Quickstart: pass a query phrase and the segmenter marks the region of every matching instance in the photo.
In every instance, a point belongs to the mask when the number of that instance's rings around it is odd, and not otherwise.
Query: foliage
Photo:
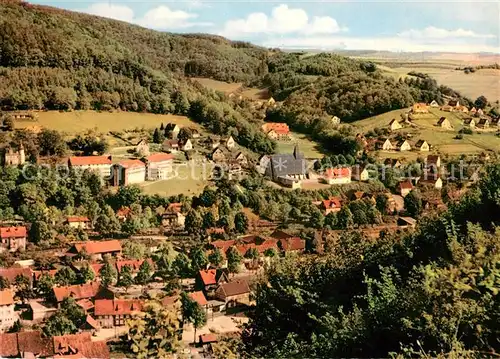
[[[126,265],[124,266],[123,266],[119,274],[119,277],[117,285],[125,287],[127,289],[134,284],[134,280],[132,274],[132,269],[130,266]]]
[[[182,316],[184,322],[192,323],[194,328],[194,342],[196,342],[196,330],[206,324],[207,320],[205,311],[200,305],[199,303],[192,299],[185,293],[183,292],[181,296],[182,308]]]
[[[238,272],[243,258],[242,257],[238,250],[234,246],[230,246],[226,253],[226,257],[228,262],[228,269],[230,273],[236,273]]]
[[[152,269],[151,265],[148,260],[144,260],[141,264],[135,280],[137,284],[142,284],[142,285],[146,284],[150,281],[153,271],[153,267]]]
[[[77,277],[75,272],[70,268],[66,266],[64,266],[56,272],[55,277],[55,281],[58,285],[62,286],[66,286],[74,284],[76,284],[77,280]]]
[[[105,260],[104,264],[100,269],[99,273],[101,280],[102,286],[107,287],[111,285],[115,282],[117,274],[114,266],[109,260]]]

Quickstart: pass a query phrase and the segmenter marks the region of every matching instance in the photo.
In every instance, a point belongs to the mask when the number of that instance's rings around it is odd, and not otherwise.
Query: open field
[[[296,144],[299,146],[300,151],[304,154],[306,158],[323,158],[323,153],[320,145],[312,140],[308,139],[306,135],[294,132],[291,132],[292,140],[290,141],[278,141],[278,145],[276,153],[292,153]]]
[[[242,88],[242,84],[240,83],[229,83],[208,78],[194,77],[196,78],[191,78],[196,81],[205,87],[209,88],[213,90],[222,92],[228,94],[232,92],[236,92]]]
[[[162,115],[145,113],[121,112],[72,111],[71,112],[46,111],[44,112],[38,112],[38,121],[18,120],[15,123],[16,128],[22,128],[37,125],[42,127],[70,133],[76,133],[83,132],[90,129],[97,129],[98,132],[102,132],[131,130],[137,128],[143,128],[147,129],[159,127],[161,123],[165,124],[170,122],[175,123],[181,126],[187,126],[199,128],[199,124],[192,121],[188,117],[168,114]]]
[[[486,150],[493,151],[500,151],[500,138],[496,135],[496,131],[483,131],[477,130],[471,135],[463,135],[463,139],[457,139],[455,138],[462,126],[462,120],[463,114],[444,112],[437,109],[431,109],[429,114],[415,115],[411,126],[406,126],[402,129],[393,132],[396,133],[406,133],[411,137],[411,142],[415,142],[420,139],[426,140],[433,148],[433,151],[451,155],[466,154],[476,154]],[[388,128],[389,121],[394,118],[400,119],[400,115],[408,111],[407,109],[393,111],[353,123],[356,126],[365,132],[374,129],[375,127],[384,128]],[[414,152],[392,152],[378,151],[377,155],[382,158],[403,158],[407,160],[413,160],[426,153]],[[454,128],[453,130],[446,130],[436,126],[437,120],[443,116],[449,119]]]

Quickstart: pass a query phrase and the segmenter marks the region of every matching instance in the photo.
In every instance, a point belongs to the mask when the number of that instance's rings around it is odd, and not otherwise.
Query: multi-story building
[[[172,172],[173,168],[173,161],[174,157],[172,154],[162,153],[156,153],[151,155],[146,158],[147,180],[159,180],[168,179]]]
[[[115,186],[132,184],[141,183],[146,180],[146,165],[142,161],[135,159],[131,159],[129,160],[125,160],[120,162],[114,166],[113,177],[113,182]]]
[[[27,235],[27,231],[26,227],[22,226],[16,227],[0,227],[0,252],[8,251],[11,252],[15,252],[19,250],[25,250],[26,246]]]
[[[10,289],[5,289],[0,291],[0,331],[4,331],[9,329],[15,322],[18,319],[14,309],[14,305],[13,294]]]
[[[5,166],[17,166],[21,165],[25,163],[25,153],[23,145],[21,144],[18,151],[14,151],[11,147],[5,152],[4,157],[4,162]]]
[[[89,170],[96,171],[103,178],[110,178],[111,174],[111,170],[112,164],[111,156],[82,156],[78,157],[70,157],[68,161],[68,166],[76,170]]]

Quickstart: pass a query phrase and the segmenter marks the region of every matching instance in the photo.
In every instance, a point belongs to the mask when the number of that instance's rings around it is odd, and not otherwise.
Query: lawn
[[[215,91],[219,91],[228,94],[232,92],[236,92],[242,88],[242,84],[240,83],[229,83],[221,81],[219,81],[208,78],[207,78],[196,77],[192,79],[198,82],[205,87],[206,87]]]
[[[292,140],[290,141],[278,141],[278,145],[276,153],[292,153],[294,149],[295,145],[298,145],[300,150],[305,156],[307,158],[322,158],[324,154],[321,148],[320,144],[307,138],[307,136],[299,133],[291,132]]]
[[[97,129],[98,132],[106,133],[110,131],[120,131],[138,129],[144,128],[149,129],[159,127],[161,123],[165,124],[172,122],[182,126],[187,126],[199,128],[199,125],[188,118],[184,116],[170,115],[172,114],[162,115],[145,113],[125,112],[107,112],[85,111],[59,112],[57,111],[46,111],[42,112],[38,112],[38,121],[19,120],[15,122],[16,128],[22,128],[30,126],[37,125],[47,128],[70,133],[76,133],[83,132],[90,129]]]

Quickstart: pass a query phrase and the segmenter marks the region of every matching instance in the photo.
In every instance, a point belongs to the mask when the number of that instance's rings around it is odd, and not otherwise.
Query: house
[[[428,113],[429,111],[428,105],[425,103],[414,103],[412,107],[412,112],[416,114],[421,113]]]
[[[406,180],[401,182],[398,184],[398,190],[399,194],[403,197],[407,196],[413,189],[414,188],[412,183],[410,180]]]
[[[437,124],[440,127],[448,130],[452,130],[453,128],[453,127],[449,120],[445,117],[441,117]]]
[[[488,129],[490,125],[490,122],[488,118],[480,118],[480,119],[477,124],[477,127],[480,128],[484,129]]]
[[[463,123],[464,127],[469,127],[470,129],[474,129],[476,126],[476,120],[473,118],[466,118],[468,119],[464,119]]]
[[[390,151],[394,150],[394,146],[393,145],[389,139],[387,139],[382,143],[381,148],[382,150],[386,151]]]
[[[114,173],[113,182],[114,186],[126,185],[133,184],[141,183],[145,182],[146,178],[146,167],[145,163],[137,159],[127,159],[129,160],[124,160],[114,165]]]
[[[127,320],[141,312],[143,305],[143,301],[135,299],[97,299],[95,303],[94,315],[101,328],[113,328],[117,326],[124,326]]]
[[[148,142],[144,139],[141,139],[137,144],[135,148],[135,153],[137,153],[140,157],[144,157],[149,156],[150,152],[149,146]]]
[[[443,182],[441,178],[436,174],[424,173],[424,175],[420,177],[418,184],[421,185],[432,187],[436,189],[441,189],[443,186]]]
[[[15,151],[10,147],[5,151],[4,156],[4,165],[7,166],[16,166],[23,165],[26,161],[25,155],[25,151],[23,145],[21,144],[18,151]]]
[[[239,164],[244,167],[248,166],[248,160],[246,155],[242,152],[237,152],[233,160]]]
[[[448,106],[454,107],[456,108],[460,107],[460,104],[458,100],[452,100],[448,101]]]
[[[207,334],[203,334],[199,336],[199,344],[203,347],[208,346],[213,343],[215,343],[218,341],[217,336],[217,335],[213,333],[209,333]]]
[[[33,282],[33,271],[29,268],[13,267],[9,267],[11,268],[0,268],[0,277],[1,277],[5,278],[10,284],[12,288],[12,285],[13,287],[17,277],[20,276],[27,278],[31,286]]]
[[[172,154],[162,153],[155,153],[145,158],[146,162],[146,176],[147,180],[153,181],[167,179],[169,178],[172,172],[173,168],[173,161],[174,157]]]
[[[437,101],[435,100],[434,100],[430,103],[430,107],[437,108],[439,107],[439,105]]]
[[[491,121],[491,127],[498,129],[500,129],[500,117],[496,118],[492,118]]]
[[[90,332],[92,335],[99,331],[100,327],[99,323],[90,315],[87,315],[84,322],[79,328],[81,331],[86,332]]]
[[[191,140],[190,139],[186,139],[184,142],[180,143],[180,149],[185,152],[193,150],[193,145]]]
[[[175,212],[177,213],[182,211],[182,208],[183,204],[178,202],[172,202],[174,203],[169,203],[166,210],[168,212]]]
[[[418,140],[415,144],[415,148],[419,151],[424,152],[428,152],[430,149],[430,147],[428,143],[424,140]]]
[[[352,170],[350,169],[352,168],[328,168],[325,170],[324,179],[325,182],[330,185],[339,184],[346,184],[351,183]]]
[[[168,139],[164,141],[162,145],[162,150],[166,152],[173,153],[175,153],[179,151],[180,147],[179,141],[178,140]]]
[[[307,161],[299,150],[298,146],[296,145],[292,154],[278,154],[269,156],[270,159],[265,170],[265,176],[273,180],[273,181],[292,188],[300,188],[302,180],[306,178],[308,173]]]
[[[0,357],[5,358],[18,358],[25,357],[23,358],[53,357],[54,354],[52,338],[43,337],[41,331],[23,331],[16,333],[10,333],[0,334]]]
[[[321,203],[321,208],[323,209],[324,213],[325,216],[331,213],[334,213],[339,212],[342,207],[342,201],[340,197],[331,197],[327,200],[323,200]]]
[[[449,112],[453,112],[455,109],[455,107],[447,105],[445,105],[440,108],[441,111]]]
[[[439,155],[428,155],[426,158],[425,162],[426,168],[433,168],[437,171],[441,166],[441,160]]]
[[[214,294],[215,298],[224,302],[225,302],[225,307],[226,309],[234,307],[241,305],[250,305],[250,288],[247,281],[243,280],[239,281],[234,281],[226,283],[219,285]]]
[[[171,212],[167,211],[162,214],[162,226],[169,229],[184,229],[185,222],[186,216],[183,214],[179,212]]]
[[[389,167],[392,168],[399,168],[402,164],[398,159],[388,158],[384,161],[384,165]]]
[[[266,101],[266,105],[269,106],[274,106],[276,103],[275,99],[272,97],[271,97]]]
[[[393,131],[403,128],[403,127],[399,122],[397,119],[392,119],[389,124],[390,130]]]
[[[10,328],[17,321],[18,317],[15,312],[14,305],[14,299],[13,292],[9,289],[0,290],[0,331],[4,331]]]
[[[28,305],[29,305],[28,313],[31,321],[32,320],[36,322],[39,322],[49,318],[51,316],[56,313],[58,309],[53,307],[47,307],[43,305],[38,301],[34,300],[31,300]]]
[[[107,241],[91,241],[76,243],[66,252],[66,257],[72,257],[83,254],[90,255],[94,259],[102,259],[102,255],[108,254],[112,256],[120,256],[122,251],[121,244],[119,240],[109,240]]]
[[[226,162],[227,158],[227,152],[223,147],[219,146],[213,150],[211,155],[211,159],[216,163],[219,163]]]
[[[277,243],[279,248],[283,251],[287,252],[290,251],[303,252],[305,249],[305,241],[299,237],[290,234],[281,230],[276,230],[269,236],[273,239],[277,239],[278,241]]]
[[[111,176],[112,160],[111,156],[81,156],[77,157],[69,157],[68,162],[69,167],[75,170],[83,171],[85,170],[89,170],[97,172],[102,178],[110,178]]]
[[[209,136],[206,141],[207,144],[210,149],[214,149],[218,147],[220,144],[220,138],[219,138],[215,136]]]
[[[457,111],[464,113],[468,113],[469,111],[469,109],[465,106],[459,106],[457,109]]]
[[[279,141],[286,141],[291,140],[290,131],[288,124],[284,123],[269,122],[262,125],[262,129],[267,135],[269,137]]]
[[[366,166],[355,165],[352,169],[352,177],[354,180],[361,181],[368,181],[370,177],[369,171],[367,170]]]
[[[217,286],[223,283],[227,283],[229,281],[228,276],[226,271],[219,269],[209,269],[207,270],[200,270],[197,275],[196,280],[198,287],[203,289],[207,293],[216,289]]]
[[[484,115],[484,111],[482,109],[478,109],[475,115],[478,117],[479,116],[480,116]]]
[[[195,128],[190,128],[191,134],[191,138],[196,139],[200,138],[201,136],[200,132]]]
[[[396,146],[397,150],[402,151],[409,151],[411,150],[411,146],[409,142],[406,140],[400,140],[397,144]]]
[[[117,217],[119,221],[124,222],[131,217],[132,212],[130,208],[128,207],[121,207],[116,213],[116,217]]]
[[[236,142],[232,136],[227,137],[229,138],[223,140],[223,142],[226,148],[231,149],[235,148],[236,144]]]
[[[65,298],[72,298],[76,300],[87,299],[91,299],[95,297],[98,292],[100,288],[100,283],[96,281],[88,283],[75,285],[57,287],[53,287],[53,293],[57,303],[61,303]]]
[[[334,115],[331,119],[331,123],[334,125],[340,125],[341,121],[339,117],[335,116]]]
[[[82,333],[60,336],[55,336],[52,338],[54,358],[69,358],[96,359],[110,359],[110,352],[105,340],[97,341],[92,340],[92,335],[89,331],[84,333]],[[87,316],[86,323],[88,320]]]
[[[25,226],[21,226],[17,227],[0,227],[0,253],[6,251],[11,252],[15,252],[19,250],[24,251],[26,248],[27,234],[27,230]]]
[[[65,224],[72,228],[79,229],[83,229],[85,230],[92,229],[92,225],[90,220],[88,217],[84,216],[68,216],[67,218],[66,216]]]
[[[165,136],[171,139],[177,139],[179,133],[181,128],[176,124],[172,123],[168,123],[165,127]]]
[[[399,227],[408,228],[415,228],[417,221],[417,220],[411,217],[399,217],[397,221],[397,223]]]

